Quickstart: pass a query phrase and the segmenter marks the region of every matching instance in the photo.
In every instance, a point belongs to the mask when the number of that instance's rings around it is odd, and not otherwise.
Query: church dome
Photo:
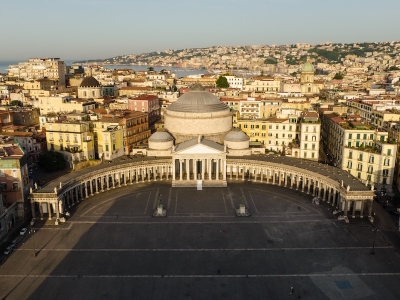
[[[89,77],[85,77],[82,82],[81,81],[80,87],[100,87],[100,83],[93,77],[91,76],[87,76]]]
[[[167,110],[172,111],[178,112],[195,113],[206,113],[222,111],[229,109],[227,105],[219,100],[219,98],[215,96],[211,93],[205,90],[203,86],[199,84],[196,84],[191,87],[190,91],[178,98],[179,99],[167,107]]]
[[[249,137],[242,131],[239,129],[234,128],[234,129],[227,134],[224,139],[226,141],[238,142],[245,141],[249,141]]]
[[[167,142],[173,140],[173,138],[168,132],[162,131],[157,131],[150,136],[149,141],[150,142]]]
[[[302,65],[301,72],[313,72],[315,71],[314,67],[311,63],[307,61],[306,63]]]
[[[239,150],[248,149],[249,147],[249,141],[250,139],[244,132],[237,128],[234,128],[225,136],[224,140],[224,144],[229,148],[227,149]]]
[[[173,138],[168,132],[162,131],[157,131],[150,136],[148,140],[149,145],[149,149],[158,150],[165,150],[170,149],[172,148],[174,139]]]

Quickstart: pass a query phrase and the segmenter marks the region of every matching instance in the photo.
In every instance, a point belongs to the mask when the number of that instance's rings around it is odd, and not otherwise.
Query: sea
[[[126,68],[132,69],[135,71],[139,71],[148,70],[149,67],[153,67],[155,71],[159,72],[164,69],[176,74],[177,78],[185,77],[189,75],[208,74],[209,72],[204,69],[198,69],[180,68],[168,66],[159,66],[139,65],[104,65],[104,68],[112,70],[117,69],[128,69]],[[0,73],[6,73],[6,69],[8,69],[10,65],[16,64],[20,61],[0,61]],[[70,60],[66,60],[65,62],[68,67],[75,61]]]

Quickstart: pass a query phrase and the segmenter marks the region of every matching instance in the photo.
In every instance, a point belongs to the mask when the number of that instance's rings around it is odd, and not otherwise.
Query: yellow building
[[[247,119],[239,119],[236,121],[238,122],[233,124],[234,127],[240,128],[244,133],[245,131],[246,135],[250,137],[250,142],[260,142],[264,145],[266,145],[268,140],[268,121],[264,119],[253,119],[255,120]]]
[[[65,120],[66,121],[57,121],[45,123],[46,132],[47,150],[64,151],[66,156],[69,152],[72,161],[78,161],[95,158],[93,134],[90,131],[90,127],[88,122],[78,121],[74,122]]]
[[[126,128],[124,127],[122,118],[114,117],[105,117],[103,116],[101,120],[93,121],[93,128],[95,144],[95,153],[96,157],[105,160],[111,160],[116,158],[125,154],[125,144]]]
[[[248,92],[269,93],[275,93],[280,91],[281,84],[280,80],[270,76],[259,76],[257,77],[249,78],[245,79],[245,82],[243,86],[243,90]]]

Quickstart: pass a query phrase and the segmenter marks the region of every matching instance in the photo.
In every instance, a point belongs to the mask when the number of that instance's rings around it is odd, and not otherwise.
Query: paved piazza
[[[312,197],[290,189],[265,184],[243,183],[228,183],[228,188],[208,188],[198,192],[195,188],[172,188],[170,184],[139,184],[108,191],[85,200],[71,211],[71,216],[65,224],[56,226],[49,222],[36,225],[36,232],[32,237],[27,234],[0,268],[0,299],[265,299],[315,299],[399,299],[400,261],[399,253],[384,240],[380,233],[376,234],[375,255],[370,255],[374,234],[367,219],[350,219],[349,225],[332,217],[331,208],[324,203],[317,207],[310,202]],[[251,212],[251,217],[235,217],[234,210],[239,206],[242,196]],[[164,218],[152,217],[160,193],[163,205],[167,208],[168,216]],[[290,286],[294,286],[294,294],[290,295]]]

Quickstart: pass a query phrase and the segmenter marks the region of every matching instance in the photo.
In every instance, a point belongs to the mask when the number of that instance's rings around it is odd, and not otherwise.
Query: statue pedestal
[[[163,209],[163,205],[161,203],[160,206],[159,204],[153,214],[154,217],[165,217],[166,215],[166,211],[167,210]]]
[[[240,204],[239,208],[237,209],[236,210],[236,215],[241,217],[246,216],[244,217],[250,216],[250,214],[248,210],[244,204]]]

